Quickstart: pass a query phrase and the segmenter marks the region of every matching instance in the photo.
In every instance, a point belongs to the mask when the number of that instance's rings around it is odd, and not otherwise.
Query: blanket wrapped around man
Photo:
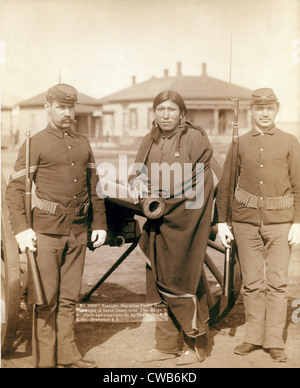
[[[176,133],[167,138],[163,137],[159,132],[146,135],[142,142],[136,157],[135,163],[140,163],[140,166],[146,166],[149,177],[149,190],[153,189],[153,183],[151,179],[151,165],[158,162],[160,166],[170,166],[174,163],[180,164],[182,173],[181,187],[176,186],[176,179],[171,179],[169,193],[165,194],[160,181],[158,186],[159,195],[165,196],[166,210],[162,218],[155,220],[148,219],[144,225],[142,234],[138,244],[147,260],[147,302],[153,303],[165,302],[185,333],[192,338],[205,333],[207,325],[204,324],[209,320],[209,311],[203,283],[201,278],[211,224],[214,186],[212,171],[210,165],[213,150],[205,131],[187,121],[183,128],[179,128]],[[144,176],[145,168],[142,174],[140,170],[136,175],[130,177],[131,185],[138,180],[140,175]],[[191,174],[185,174],[187,164],[191,169]],[[192,189],[195,194],[194,200],[190,195]],[[182,188],[182,196],[178,194]]]

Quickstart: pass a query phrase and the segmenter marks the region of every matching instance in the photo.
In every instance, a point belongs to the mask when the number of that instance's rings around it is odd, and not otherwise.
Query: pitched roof
[[[178,92],[186,100],[229,100],[229,84],[224,81],[208,76],[206,72],[206,66],[203,66],[203,72],[201,76],[183,76],[180,71],[176,76],[170,77],[166,75],[162,78],[158,78],[154,77],[148,80],[138,84],[135,84],[130,87],[105,97],[99,100],[100,104],[125,101],[132,101],[153,100],[157,94],[164,90],[172,90]],[[249,100],[251,96],[252,91],[246,88],[231,84],[231,96],[237,98],[244,100]]]
[[[40,106],[44,105],[45,100],[47,93],[48,92],[45,92],[26,100],[22,101],[18,104],[19,106],[24,108],[29,107],[33,107]],[[85,105],[100,106],[99,100],[86,95],[81,93],[78,93],[78,100],[79,104]]]

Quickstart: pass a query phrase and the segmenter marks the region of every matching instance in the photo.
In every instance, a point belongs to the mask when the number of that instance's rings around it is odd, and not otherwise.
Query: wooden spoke
[[[206,254],[205,263],[208,268],[212,274],[221,286],[222,284],[223,286],[223,275],[217,267],[213,260]]]

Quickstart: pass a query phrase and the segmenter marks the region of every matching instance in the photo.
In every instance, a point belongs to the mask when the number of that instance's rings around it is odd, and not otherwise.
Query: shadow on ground
[[[120,331],[127,329],[136,329],[142,324],[140,322],[112,323],[108,322],[75,322],[75,335],[77,344],[79,349],[82,354],[86,354],[90,349],[99,346]],[[16,334],[16,338],[10,351],[1,357],[4,360],[14,360],[32,356],[31,336],[32,334],[32,306],[27,304],[25,297],[21,303],[20,310],[18,330]],[[90,299],[87,303],[93,304],[98,303],[145,303],[146,294],[136,294],[124,287],[118,284],[108,283],[101,284],[101,292],[95,296],[92,295]]]

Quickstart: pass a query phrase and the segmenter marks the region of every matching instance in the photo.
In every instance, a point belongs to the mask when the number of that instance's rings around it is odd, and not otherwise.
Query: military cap
[[[252,94],[250,104],[251,106],[255,104],[259,104],[274,103],[278,102],[277,96],[275,95],[274,91],[270,88],[259,88],[261,89],[256,89]]]
[[[59,102],[64,103],[71,103],[75,104],[77,101],[77,90],[73,87],[71,85],[65,84],[58,84],[48,89],[48,92],[47,97]]]

